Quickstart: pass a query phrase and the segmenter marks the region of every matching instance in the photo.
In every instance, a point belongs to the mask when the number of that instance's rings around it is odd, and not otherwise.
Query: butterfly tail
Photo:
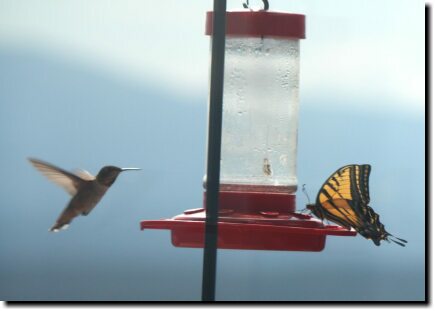
[[[388,236],[391,237],[386,239],[389,240],[403,247],[407,245],[405,244],[408,243],[406,240],[399,238],[393,235],[388,233]]]

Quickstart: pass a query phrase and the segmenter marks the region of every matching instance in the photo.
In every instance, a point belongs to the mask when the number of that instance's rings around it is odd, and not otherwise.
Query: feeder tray
[[[288,198],[294,199],[294,195],[270,193],[246,193],[220,192],[221,208],[219,212],[218,225],[218,238],[217,247],[223,249],[266,250],[299,251],[323,251],[327,235],[343,236],[355,236],[357,232],[339,226],[325,225],[320,221],[308,215],[290,211],[295,202]],[[145,220],[141,222],[141,230],[148,229],[162,229],[171,230],[171,236],[172,244],[177,247],[204,248],[205,208],[187,210],[182,214],[169,219],[153,220]],[[266,198],[269,203],[274,202],[279,204],[265,206]],[[233,205],[241,200],[245,204]]]

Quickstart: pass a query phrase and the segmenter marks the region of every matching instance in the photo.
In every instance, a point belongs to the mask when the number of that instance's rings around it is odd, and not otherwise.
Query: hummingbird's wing
[[[80,177],[64,170],[48,163],[43,161],[32,158],[29,158],[29,160],[33,166],[37,169],[51,181],[65,189],[71,196],[74,196],[78,190],[86,181]]]
[[[76,175],[83,179],[87,181],[91,181],[96,179],[96,177],[91,174],[87,171],[82,169],[76,169],[74,172]]]

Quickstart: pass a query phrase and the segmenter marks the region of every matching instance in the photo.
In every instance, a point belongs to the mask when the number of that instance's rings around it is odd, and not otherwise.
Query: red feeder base
[[[326,226],[320,221],[308,215],[294,212],[294,195],[267,193],[246,193],[220,192],[220,206],[218,226],[218,248],[227,249],[303,251],[321,251],[325,248],[326,235],[347,236],[355,236],[357,232],[338,226]],[[148,229],[164,229],[171,230],[172,244],[178,247],[189,247],[204,248],[205,210],[201,209],[187,210],[182,214],[169,219],[155,220],[146,220],[141,222],[141,230]],[[271,206],[266,204],[268,201],[277,204]]]

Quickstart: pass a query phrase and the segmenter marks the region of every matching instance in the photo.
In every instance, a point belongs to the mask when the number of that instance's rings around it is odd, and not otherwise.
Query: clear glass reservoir
[[[288,22],[294,22],[300,15],[259,11],[261,12],[228,12],[225,57],[222,136],[220,177],[221,191],[274,192],[293,194],[297,188],[296,162],[299,96],[299,39],[303,37],[302,32],[296,34],[276,33],[280,27],[268,28],[267,24],[276,23],[285,29],[289,27]],[[253,23],[257,28],[244,33],[243,23]]]
[[[296,165],[299,88],[299,41],[290,39],[227,37],[226,44],[223,109],[222,142],[221,153],[221,190],[280,192],[292,193],[296,191],[297,184]]]

